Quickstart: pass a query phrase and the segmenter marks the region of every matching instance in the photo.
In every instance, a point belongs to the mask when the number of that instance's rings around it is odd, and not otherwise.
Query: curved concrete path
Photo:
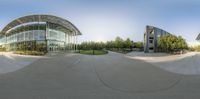
[[[102,81],[109,87],[120,91],[131,92],[152,92],[166,90],[174,86],[180,81],[181,77],[178,75],[173,74],[159,69],[152,65],[142,61],[138,60],[132,60],[125,57],[124,55],[116,53],[110,52],[111,53],[105,56],[101,56],[95,57],[94,61],[93,62],[97,72]]]
[[[12,54],[12,52],[0,52],[0,74],[2,74],[15,71],[19,69],[23,68],[28,65],[34,62],[39,59],[44,58],[48,58],[43,56],[38,56],[22,55]]]
[[[161,53],[149,53],[137,52],[133,52],[126,55],[126,56],[131,59],[137,59],[143,61],[145,61],[164,70],[175,73],[187,75],[200,75],[200,53],[198,52],[189,52],[185,54],[179,55],[172,55]]]
[[[200,76],[186,76],[169,73],[142,61],[129,59],[124,56],[124,55],[111,52],[107,55],[97,56],[82,55],[70,53],[59,53],[59,54],[47,59],[48,58],[41,59],[33,63],[26,67],[16,71],[5,74],[0,74],[0,99],[134,99],[187,99],[191,98],[195,99],[199,99],[200,85]]]

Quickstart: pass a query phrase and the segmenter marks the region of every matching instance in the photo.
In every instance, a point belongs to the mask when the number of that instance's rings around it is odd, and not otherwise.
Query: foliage
[[[80,50],[81,55],[82,54],[91,55],[103,55],[109,53],[107,51],[101,50],[94,50],[94,52],[93,54],[93,50]]]
[[[190,48],[192,51],[196,51],[200,52],[200,45]]]
[[[132,48],[139,48],[139,49],[143,48],[143,43],[141,42],[135,42],[135,43],[128,38],[125,40],[119,37],[116,37],[114,41],[107,41],[106,43],[102,42],[92,42],[94,41],[86,42],[82,42],[82,43],[78,45],[78,49],[81,50],[93,50],[94,53],[94,50],[103,50],[105,49],[115,51],[125,53],[123,52],[128,52],[132,51]]]
[[[78,49],[81,50],[103,50],[101,49],[105,48],[105,44],[102,42],[96,42],[90,41],[92,42],[82,42],[79,46],[78,44]]]
[[[118,51],[119,49],[124,47],[124,43],[125,44],[123,39],[119,37],[116,37],[114,44],[114,47],[117,48],[118,48]]]
[[[143,46],[143,42],[134,42],[134,48],[141,48],[142,50]]]
[[[2,52],[6,51],[6,48],[4,47],[0,47],[0,52]]]
[[[163,50],[168,52],[169,51],[175,51],[177,49],[187,49],[188,47],[186,42],[185,39],[184,39],[180,36],[176,37],[178,36],[172,35],[168,35],[164,36],[161,36],[158,41],[158,47]]]
[[[27,55],[45,55],[45,52],[33,51],[15,51],[14,54]]]
[[[128,37],[124,42],[124,48],[130,48],[132,51],[133,43]]]

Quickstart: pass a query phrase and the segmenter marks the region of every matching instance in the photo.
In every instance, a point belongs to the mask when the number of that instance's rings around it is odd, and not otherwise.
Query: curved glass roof
[[[48,22],[60,25],[61,26],[72,31],[76,32],[76,35],[81,35],[81,32],[70,22],[62,18],[56,16],[50,15],[28,15],[30,16],[26,16],[18,18],[9,23],[7,26],[5,26],[1,32],[1,33],[6,34],[7,32],[8,31],[13,28],[17,26],[25,23],[34,22]]]

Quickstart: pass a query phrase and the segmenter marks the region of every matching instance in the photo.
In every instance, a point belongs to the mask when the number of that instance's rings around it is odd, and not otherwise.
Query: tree
[[[127,49],[127,48],[131,50],[132,50],[133,44],[134,46],[133,41],[130,40],[130,38],[128,38],[125,40],[121,39],[123,38],[117,37],[116,37],[114,41],[107,41],[106,43],[100,42],[92,42],[94,41],[86,42],[82,42],[82,43],[78,45],[78,49],[81,50],[93,50],[94,53],[94,50],[102,50],[104,49],[113,50],[117,49],[119,51],[127,51],[123,49]],[[143,45],[143,43],[139,43],[140,49]]]
[[[176,49],[182,49],[180,50],[185,49],[187,48],[187,44],[185,40],[186,39],[184,39],[180,36],[176,37],[178,36],[172,35],[164,35],[166,36],[161,36],[158,41],[158,47],[164,51],[168,51],[166,52],[170,51],[174,51]]]
[[[123,39],[119,37],[116,37],[115,42],[115,46],[118,50],[123,47]]]
[[[115,46],[115,42],[113,41],[107,41],[105,45],[106,49],[112,50]]]
[[[128,49],[132,50],[133,44],[133,42],[128,38],[127,38],[124,43],[124,47],[126,48],[130,48]]]
[[[94,55],[94,51],[97,50],[101,50],[105,48],[105,44],[102,42],[97,42],[91,41],[89,42],[82,42],[82,43],[78,45],[79,53],[81,49],[82,50],[92,50]]]
[[[143,47],[143,42],[134,42],[134,48],[137,48],[142,49]]]
[[[179,47],[181,49],[187,49],[188,47],[187,43],[186,43],[185,39],[184,39],[180,36],[178,36],[178,42],[177,47]]]

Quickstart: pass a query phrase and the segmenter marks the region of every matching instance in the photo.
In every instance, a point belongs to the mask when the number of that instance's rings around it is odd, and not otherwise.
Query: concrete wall
[[[146,26],[146,29],[144,30],[146,30],[144,34],[144,52],[148,53],[151,52],[158,52],[159,51],[158,46],[158,41],[159,37],[163,36],[167,34],[169,34],[169,33],[163,30],[156,27],[150,26]]]

